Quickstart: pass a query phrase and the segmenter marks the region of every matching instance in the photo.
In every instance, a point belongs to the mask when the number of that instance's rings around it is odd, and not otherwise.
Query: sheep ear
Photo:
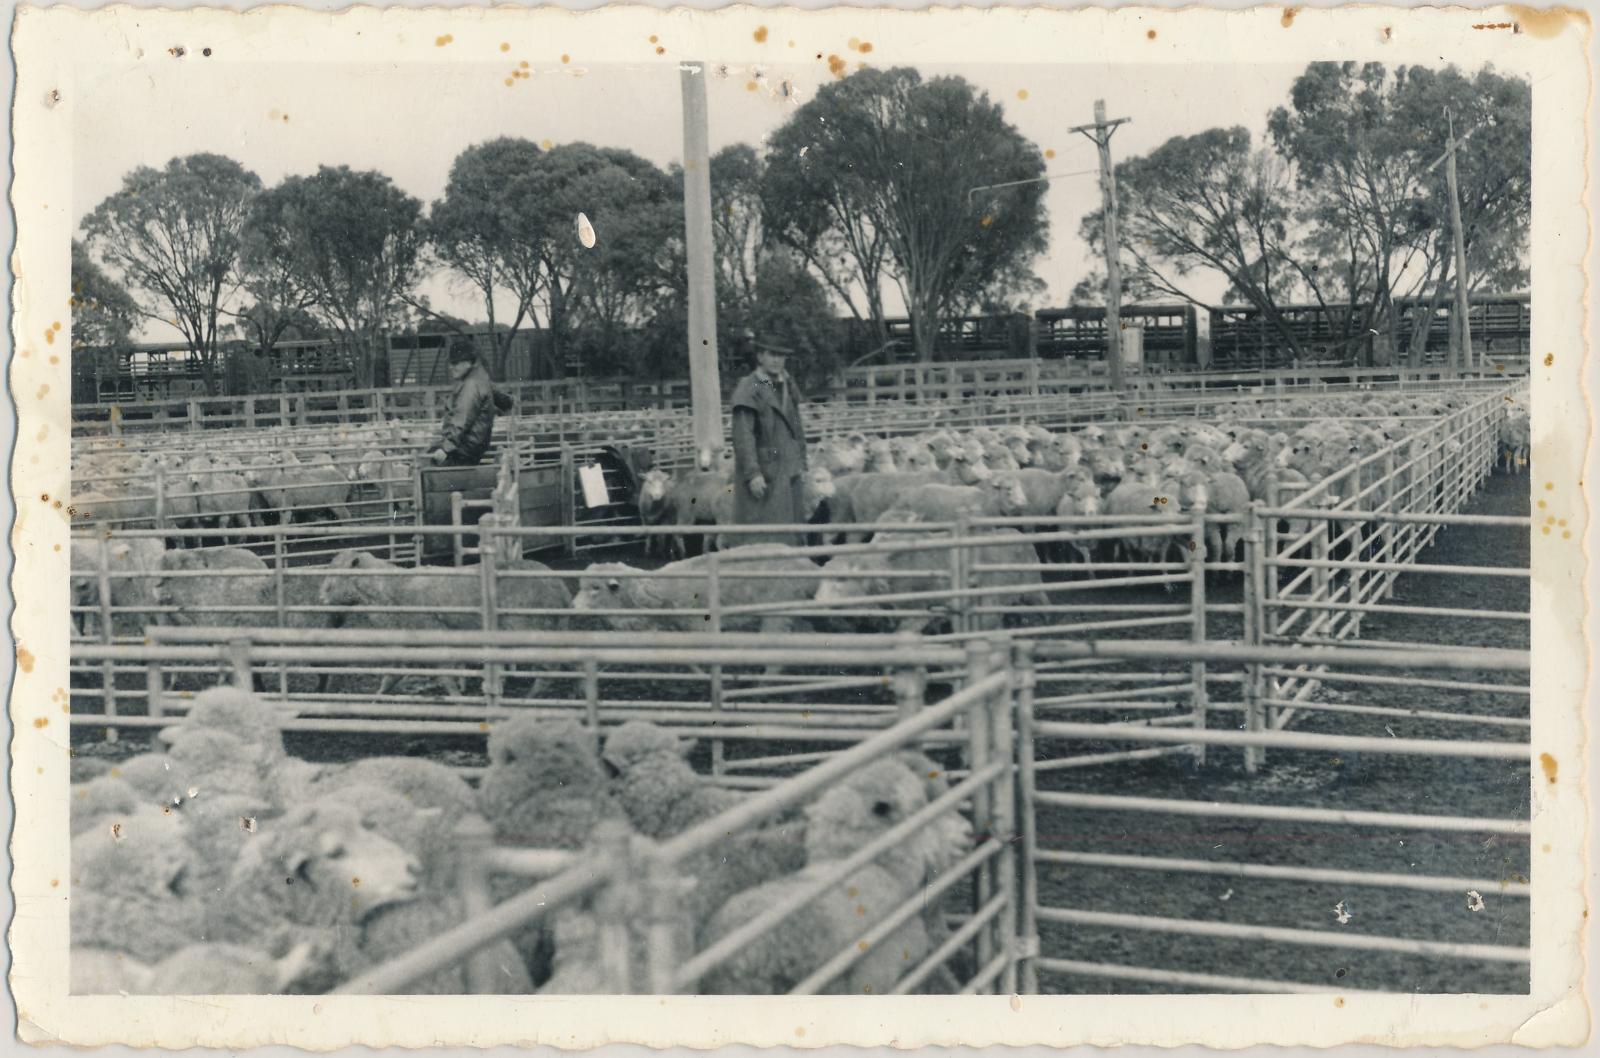
[[[160,741],[170,746],[178,741],[182,733],[182,729],[181,725],[173,725],[159,730],[157,736]]]
[[[690,738],[682,738],[677,741],[676,748],[680,756],[684,758],[688,758],[694,750],[697,744],[697,740]]]

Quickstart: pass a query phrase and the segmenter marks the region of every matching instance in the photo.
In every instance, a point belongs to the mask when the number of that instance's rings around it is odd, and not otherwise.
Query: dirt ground
[[[1043,905],[1351,934],[1518,946],[1529,943],[1528,899],[1481,889],[1482,910],[1469,910],[1468,892],[1431,892],[1087,867],[1045,866],[1038,881]],[[1055,773],[1045,788],[1165,798],[1526,820],[1531,775],[1522,763],[1370,754],[1350,763],[1319,753],[1275,753],[1262,773],[1247,776],[1238,755],[1213,750],[1204,769],[1192,775],[1175,759]],[[1041,848],[1525,882],[1529,869],[1528,839],[1474,833],[1432,832],[1045,808],[1037,814]],[[1529,984],[1527,964],[1397,954],[1083,927],[1045,926],[1043,951],[1059,957],[1386,991],[1525,993]],[[1407,573],[1395,584],[1394,604],[1527,611],[1527,581]],[[1364,638],[1527,648],[1527,625],[1381,614],[1364,622]],[[1469,726],[1409,718],[1382,718],[1307,711],[1292,726],[1297,731],[1418,738],[1526,739],[1526,729]],[[1526,716],[1527,699],[1472,691],[1344,685],[1337,701],[1447,711]],[[1529,542],[1525,530],[1473,528],[1443,529],[1421,562],[1527,568]],[[1526,514],[1529,508],[1528,478],[1494,476],[1465,513]],[[1047,991],[1120,993],[1174,989],[1106,978],[1049,975],[1040,982]],[[1470,682],[1527,684],[1523,675],[1483,671],[1455,675]],[[1437,678],[1440,672],[1417,670],[1416,675]]]

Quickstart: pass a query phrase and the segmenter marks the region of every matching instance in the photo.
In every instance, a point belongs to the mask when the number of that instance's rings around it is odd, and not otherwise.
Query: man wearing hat
[[[797,386],[785,369],[787,357],[793,350],[747,331],[743,335],[754,344],[757,368],[737,382],[731,399],[735,477],[734,512],[737,525],[803,523],[802,481],[806,468],[806,440],[800,411],[801,397]],[[803,543],[798,533],[775,533],[758,537],[739,535],[737,542]]]
[[[477,464],[489,447],[496,410],[510,410],[511,402],[509,397],[496,391],[486,370],[478,360],[475,345],[470,338],[456,338],[449,347],[449,370],[456,383],[438,439],[428,454],[429,460],[436,465],[464,466]]]

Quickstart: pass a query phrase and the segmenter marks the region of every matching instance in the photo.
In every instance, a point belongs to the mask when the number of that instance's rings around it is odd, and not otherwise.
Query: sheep
[[[438,809],[455,816],[476,811],[477,799],[472,789],[460,775],[447,766],[425,758],[398,756],[367,757],[341,766],[325,769],[312,783],[310,792],[316,796],[362,785],[376,785],[396,793],[417,810]]]
[[[69,995],[132,995],[149,994],[152,968],[121,951],[75,945],[68,952]]]
[[[671,476],[661,469],[651,469],[645,473],[641,481],[638,496],[638,508],[642,526],[662,526],[673,518],[674,511],[669,499],[669,492],[672,482]],[[645,538],[645,554],[649,556],[667,552],[673,541],[665,536],[650,535]]]
[[[402,567],[360,550],[345,550],[333,558],[318,588],[318,600],[323,606],[359,606],[371,624],[384,628],[478,630],[482,629],[482,577],[477,570],[403,573]],[[497,581],[498,604],[505,610],[536,610],[540,613],[498,615],[498,629],[509,631],[549,631],[564,628],[571,597],[560,578],[540,576],[504,576]],[[502,572],[550,573],[548,566],[532,560],[518,560],[500,565]],[[453,698],[464,694],[460,679],[450,674],[438,677]],[[383,674],[376,694],[384,695],[398,678],[394,673]]]
[[[583,847],[596,824],[604,819],[623,819],[624,811],[611,794],[596,752],[593,734],[572,720],[541,720],[525,715],[492,723],[488,741],[489,762],[478,783],[478,808],[494,828],[498,841],[523,847],[575,850]]]
[[[363,825],[408,852],[419,865],[417,898],[385,905],[366,916],[361,927],[361,955],[375,965],[407,953],[423,941],[458,925],[467,919],[467,908],[459,890],[456,830],[464,815],[475,814],[473,807],[421,807],[388,785],[356,781],[339,789],[337,799],[359,811]],[[489,989],[497,994],[529,994],[534,988],[526,966],[511,943],[500,940],[478,955],[497,973]],[[408,984],[408,994],[466,994],[468,984],[464,965],[455,965]]]
[[[656,840],[671,837],[738,804],[743,799],[739,793],[713,786],[696,773],[685,759],[695,746],[692,740],[680,740],[670,732],[648,722],[635,720],[620,725],[607,737],[600,760],[612,777],[610,787],[635,831]]]
[[[169,745],[167,755],[172,765],[167,786],[167,802],[176,805],[186,798],[197,796],[202,793],[234,793],[271,800],[274,793],[269,771],[275,761],[263,757],[259,749],[230,731],[182,723],[162,730],[160,738]]]
[[[646,610],[687,611],[682,614],[605,613],[596,615],[614,630],[626,632],[676,631],[703,631],[708,627],[705,613],[691,612],[706,609],[710,590],[706,570],[713,558],[704,555],[663,565],[655,577],[623,563],[593,563],[583,573],[571,605],[577,611],[623,611]],[[815,580],[800,575],[769,579],[754,574],[776,573],[815,574],[816,565],[788,545],[764,544],[735,548],[719,556],[719,602],[724,608],[754,603],[805,602],[814,592]],[[722,630],[791,631],[800,619],[776,612],[757,615],[736,615],[723,618]]]
[[[229,471],[190,469],[189,482],[194,494],[197,519],[214,519],[219,529],[233,527],[242,529],[254,526],[259,522],[251,508],[252,489],[243,475]]]
[[[1103,501],[1092,475],[1086,467],[1074,467],[1062,473],[1063,495],[1056,505],[1055,513],[1058,518],[1090,517],[1102,513]],[[1069,540],[1064,544],[1080,556],[1086,564],[1091,562],[1093,557],[1093,541]],[[1075,525],[1059,527],[1068,531],[1080,527]],[[1088,569],[1088,575],[1092,580],[1095,571]]]
[[[179,894],[187,897],[210,898],[222,892],[232,868],[263,823],[278,814],[277,806],[262,796],[242,793],[201,791],[194,799],[185,799],[180,808],[183,834],[189,851],[187,865],[178,883]]]
[[[87,781],[73,784],[70,805],[70,835],[75,837],[89,829],[102,817],[125,815],[136,811],[141,805],[150,806],[155,799],[141,796],[140,792],[119,776],[104,774]]]
[[[734,491],[730,472],[720,471],[692,471],[676,477],[666,495],[666,505],[672,512],[674,523],[680,531],[701,524],[726,525],[734,524]],[[673,553],[681,559],[686,553],[684,536],[681,532],[672,538]]]
[[[930,874],[932,853],[929,839],[920,837],[891,847],[869,864],[857,869],[711,970],[699,983],[706,994],[779,994],[787,992],[915,894]],[[921,779],[901,760],[886,757],[858,771],[806,808],[806,867],[797,873],[737,894],[709,925],[710,944],[788,899],[871,841],[902,823],[928,803]],[[923,917],[913,916],[861,957],[843,976],[824,986],[826,991],[838,994],[884,994],[929,952],[931,943]]]
[[[148,980],[132,994],[169,995],[280,995],[301,991],[297,982],[316,971],[317,951],[311,942],[302,942],[278,959],[256,948],[233,944],[206,943],[189,945],[175,952],[149,971]]]
[[[1219,470],[1208,474],[1208,513],[1219,515],[1246,515],[1251,502],[1248,486],[1238,475],[1226,470]],[[1232,561],[1238,544],[1242,540],[1243,524],[1208,522],[1205,530],[1208,553],[1213,561]]]
[[[164,609],[163,618],[166,623],[204,626],[243,627],[269,626],[275,623],[273,615],[252,609],[266,604],[274,590],[272,573],[264,562],[251,552],[235,548],[170,550],[161,555],[160,576],[155,585],[155,598]]]
[[[946,475],[938,472],[927,472],[916,474],[866,472],[839,477],[834,480],[835,495],[833,502],[832,521],[841,524],[878,522],[883,513],[899,505],[904,495],[925,484],[949,482]],[[849,534],[849,539],[858,540],[860,534]]]
[[[196,903],[182,894],[182,883],[190,858],[180,816],[173,810],[142,806],[131,812],[94,817],[76,830],[70,849],[72,908],[69,924],[72,945],[120,952],[152,965],[196,938]]]
[[[921,485],[903,494],[892,509],[912,511],[925,521],[953,521],[963,516],[1015,516],[1024,512],[1027,498],[1016,478],[1003,474],[994,476],[982,486],[971,486],[930,483]]]
[[[100,586],[99,573],[103,560],[110,575],[107,579],[110,592],[109,605],[115,609],[111,621],[114,634],[133,634],[141,632],[145,623],[155,621],[152,612],[156,604],[155,583],[165,549],[165,542],[154,538],[95,541],[72,540],[70,558],[73,607],[89,608],[75,617],[83,634],[91,634],[91,618],[95,628],[99,627]],[[128,573],[147,574],[152,576],[123,576]]]
[[[948,588],[949,550],[895,548],[897,542],[917,543],[943,540],[942,534],[912,532],[876,541],[868,551],[835,556],[824,569],[830,575],[818,585],[815,597],[818,603],[832,606],[856,597],[917,592],[936,592]],[[968,604],[995,607],[1008,604],[1048,605],[1036,552],[1015,529],[995,529],[973,534],[974,539],[985,541],[968,549],[971,563],[1033,567],[1023,571],[981,572],[973,575],[971,587],[986,589],[984,594],[967,600]],[[900,631],[924,632],[938,620],[938,616],[917,613],[899,619]],[[1005,619],[1001,613],[974,614],[973,628],[988,631],[1000,630]],[[887,577],[888,572],[924,574],[919,577]]]
[[[220,894],[204,903],[202,919],[205,940],[262,945],[275,954],[309,941],[326,953],[325,973],[298,983],[306,991],[324,991],[364,968],[366,961],[360,950],[362,926],[380,909],[417,898],[420,863],[400,846],[366,827],[358,808],[334,799],[324,799],[300,806],[260,827],[256,837],[244,847]]]
[[[573,851],[585,848],[596,828],[607,821],[624,821],[624,814],[609,789],[595,749],[594,735],[572,720],[547,721],[523,715],[492,724],[488,742],[489,763],[478,784],[479,811],[488,820],[499,843],[520,847]],[[535,922],[509,938],[526,962],[533,983],[544,984],[551,976],[549,923]],[[497,903],[514,895],[527,884],[497,876],[492,889]]]
[[[305,462],[295,461],[290,465],[253,467],[246,470],[244,476],[246,483],[253,492],[252,501],[267,513],[275,514],[279,523],[286,523],[299,515],[305,516],[321,512],[330,513],[337,522],[350,521],[350,514],[346,505],[352,494],[351,484],[325,451]]]

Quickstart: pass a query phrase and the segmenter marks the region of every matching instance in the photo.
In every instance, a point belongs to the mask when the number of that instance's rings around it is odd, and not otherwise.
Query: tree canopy
[[[82,224],[90,250],[119,273],[142,317],[168,322],[179,330],[194,355],[208,391],[217,391],[221,315],[239,286],[237,264],[245,218],[251,202],[260,187],[260,179],[231,158],[203,153],[173,158],[161,170],[140,166],[127,174],[120,189],[97,205]]]

